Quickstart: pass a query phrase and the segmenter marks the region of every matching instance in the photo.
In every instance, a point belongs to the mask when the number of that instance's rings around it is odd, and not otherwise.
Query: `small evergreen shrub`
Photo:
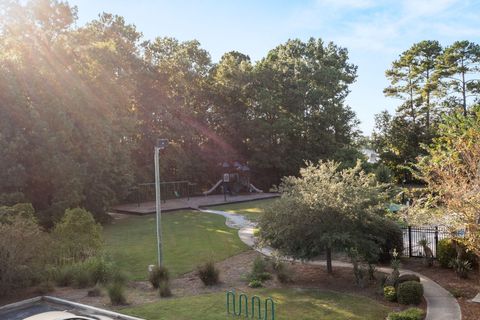
[[[72,285],[74,281],[75,275],[75,267],[72,265],[65,265],[65,266],[58,268],[55,274],[55,281],[58,286],[64,287]]]
[[[167,268],[163,266],[154,266],[152,270],[149,275],[149,282],[152,284],[153,288],[158,289],[160,285],[161,282],[170,280],[169,279],[169,273]]]
[[[117,282],[113,282],[115,283],[110,284],[107,289],[108,295],[110,299],[112,305],[125,305],[126,303],[126,299],[124,289],[124,284]]]
[[[407,281],[398,285],[397,292],[397,299],[399,303],[407,305],[414,304],[412,305],[417,305],[420,303],[423,296],[423,285],[416,281]]]
[[[387,319],[388,320],[423,320],[425,315],[424,311],[418,308],[410,308],[399,312],[393,312],[388,314]]]
[[[404,282],[409,281],[413,281],[420,282],[420,277],[414,274],[404,274],[400,276],[399,277],[397,281],[397,285],[398,285]]]
[[[73,286],[77,288],[86,288],[92,285],[92,278],[90,272],[87,265],[85,264],[79,264],[74,266],[74,271]]]
[[[170,283],[168,280],[164,280],[160,282],[159,287],[159,293],[160,297],[168,297],[172,296],[171,290],[170,287]]]
[[[262,287],[262,282],[258,280],[253,280],[249,282],[248,286],[251,288],[257,288]]]
[[[252,270],[252,274],[260,274],[266,272],[267,267],[267,263],[262,257],[258,256],[257,256],[254,261],[253,263]]]
[[[254,261],[252,268],[252,272],[249,274],[247,276],[248,281],[252,282],[254,281],[258,281],[261,283],[265,281],[270,280],[272,276],[268,271],[267,273],[267,267],[268,265],[266,261],[261,257],[257,257]]]
[[[113,267],[111,263],[106,261],[105,257],[94,257],[96,258],[89,259],[86,263],[88,267],[90,274],[92,283],[98,283],[105,284],[112,279]]]
[[[391,286],[385,286],[383,290],[383,293],[386,300],[391,302],[395,302],[397,299],[395,287]]]
[[[201,280],[204,284],[204,285],[208,286],[217,284],[219,281],[219,271],[215,266],[213,262],[208,262],[198,267],[198,275]]]

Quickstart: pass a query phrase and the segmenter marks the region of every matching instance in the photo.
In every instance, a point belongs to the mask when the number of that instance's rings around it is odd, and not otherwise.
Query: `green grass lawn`
[[[162,222],[164,257],[165,264],[173,275],[177,275],[194,270],[196,266],[209,260],[219,261],[249,249],[238,237],[238,230],[231,229],[226,226],[224,217],[217,215],[192,211],[181,211],[173,213],[167,213],[162,216]],[[111,256],[120,269],[126,272],[131,280],[142,280],[147,278],[147,265],[156,263],[157,255],[156,246],[155,215],[134,216],[119,220],[113,224],[105,227],[104,232],[107,253]]]
[[[272,198],[268,199],[260,200],[245,202],[237,203],[225,205],[217,206],[213,206],[208,209],[224,211],[235,214],[241,214],[245,216],[250,220],[255,221],[263,214],[265,209],[274,202],[278,198]]]
[[[283,320],[299,319],[306,320],[382,320],[386,318],[387,313],[391,310],[371,299],[364,297],[327,291],[309,290],[281,289],[270,290],[262,289],[249,292],[249,296],[256,294],[263,298],[271,296],[276,304],[276,320]],[[188,320],[192,319],[201,320],[222,320],[226,319],[225,293],[208,294],[195,296],[162,300],[158,302],[121,310],[121,312],[151,320]]]

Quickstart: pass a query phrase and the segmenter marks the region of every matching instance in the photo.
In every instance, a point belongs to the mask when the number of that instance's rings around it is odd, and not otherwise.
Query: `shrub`
[[[252,274],[260,274],[266,272],[267,267],[267,263],[262,257],[258,256],[257,256],[254,261],[253,263],[252,270]]]
[[[247,276],[247,278],[250,282],[255,281],[263,282],[264,281],[272,279],[271,278],[271,274],[265,270],[267,270],[267,262],[261,257],[257,257],[254,261],[252,268],[252,272]]]
[[[251,288],[257,288],[262,287],[262,282],[258,280],[253,280],[249,282],[248,286]]]
[[[291,282],[292,279],[291,274],[291,270],[286,264],[282,263],[278,264],[277,263],[276,272],[277,280],[281,283],[286,283]]]
[[[387,319],[388,320],[420,320],[424,319],[424,315],[425,315],[424,311],[418,308],[411,308],[398,312],[393,312],[388,314]]]
[[[468,273],[472,268],[471,263],[467,260],[463,260],[456,258],[457,259],[453,259],[450,263],[449,266],[454,269],[458,277],[462,278],[464,279],[468,277]]]
[[[403,233],[401,227],[395,222],[388,219],[383,219],[382,227],[382,236],[385,240],[380,245],[379,262],[386,263],[391,261],[392,257],[391,253],[392,253],[394,249],[399,253],[403,252]]]
[[[97,284],[95,287],[89,290],[88,289],[87,296],[90,297],[98,297],[102,295],[102,293],[101,289]]]
[[[399,277],[396,284],[398,285],[404,282],[409,281],[413,281],[420,282],[420,277],[414,274],[404,274],[400,276]]]
[[[159,287],[159,295],[162,297],[168,297],[172,296],[171,290],[170,287],[170,283],[168,280],[164,280],[160,282]]]
[[[102,233],[102,227],[96,223],[91,213],[81,208],[67,209],[61,221],[56,224],[52,232],[53,237],[56,241],[57,254],[60,259],[68,261],[83,261],[98,254],[103,246]]]
[[[50,280],[45,280],[47,281],[42,282],[37,286],[36,291],[38,294],[43,295],[54,291],[55,289],[54,283]]]
[[[55,277],[55,281],[58,286],[69,286],[73,284],[75,275],[75,269],[73,265],[66,265],[64,266],[59,268],[56,272]]]
[[[399,303],[407,305],[413,304],[416,305],[420,303],[423,295],[423,286],[421,283],[414,281],[407,281],[400,284],[397,289],[397,299]]]
[[[149,282],[152,284],[153,288],[158,289],[160,285],[161,282],[165,281],[169,281],[169,273],[167,268],[163,266],[154,266],[149,275]]]
[[[219,271],[215,266],[213,262],[208,262],[203,265],[199,267],[198,268],[198,275],[201,280],[204,284],[204,285],[208,286],[217,284],[219,281]]]
[[[94,284],[98,283],[105,284],[110,281],[113,275],[113,265],[109,262],[103,257],[97,257],[87,260],[86,264],[90,274],[91,280]]]
[[[395,287],[391,286],[385,286],[383,290],[383,293],[386,300],[392,302],[396,301],[397,297],[396,296],[396,292]]]
[[[25,218],[21,215],[17,215],[10,217],[8,222],[4,223],[0,222],[0,296],[9,293],[16,289],[31,285],[34,280],[40,280],[37,275],[42,274],[49,259],[50,252],[48,250],[50,244],[48,234],[42,231],[36,222],[31,219]]]
[[[124,283],[114,282],[108,286],[107,292],[110,299],[112,305],[125,305],[126,303],[126,299],[124,291]]]
[[[88,287],[92,285],[92,279],[88,265],[81,263],[83,264],[78,264],[73,266],[73,285],[77,288],[84,288]]]
[[[392,170],[388,167],[382,164],[380,164],[375,171],[375,177],[378,182],[383,183],[390,183],[392,180],[393,174]]]
[[[437,252],[437,259],[441,267],[448,268],[451,261],[456,258],[457,254],[457,253],[451,239],[443,239],[438,241]]]

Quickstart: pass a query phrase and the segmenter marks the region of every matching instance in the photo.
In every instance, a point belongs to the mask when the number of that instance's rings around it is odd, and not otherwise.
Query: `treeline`
[[[386,73],[387,78],[391,84],[384,90],[385,96],[399,98],[401,103],[393,116],[386,111],[376,115],[376,127],[373,134],[373,144],[380,154],[381,159],[394,170],[399,180],[414,181],[414,177],[405,168],[416,161],[418,156],[427,154],[425,146],[431,144],[434,138],[438,136],[439,125],[443,122],[446,116],[456,114],[465,117],[476,117],[477,113],[473,111],[475,106],[479,106],[480,92],[480,45],[469,41],[458,41],[446,47],[442,47],[438,41],[421,41],[402,53]]]
[[[146,42],[135,26],[127,24],[122,17],[105,13],[82,27],[76,27],[77,9],[57,0],[13,1],[0,2],[0,174],[0,205],[12,205],[19,202],[31,202],[44,225],[51,226],[67,208],[84,207],[101,220],[108,205],[125,198],[134,183],[152,181],[153,147],[157,138],[167,138],[171,143],[162,155],[161,167],[163,180],[187,179],[206,186],[218,180],[218,163],[227,160],[246,161],[252,169],[253,181],[266,189],[285,175],[296,174],[305,160],[333,159],[354,161],[357,155],[350,151],[356,132],[357,121],[353,112],[343,104],[350,84],[356,79],[356,67],[348,61],[347,49],[312,38],[306,42],[291,40],[274,48],[259,62],[253,63],[247,55],[237,52],[227,52],[218,63],[213,63],[208,52],[195,40],[182,42],[172,38],[159,38]]]

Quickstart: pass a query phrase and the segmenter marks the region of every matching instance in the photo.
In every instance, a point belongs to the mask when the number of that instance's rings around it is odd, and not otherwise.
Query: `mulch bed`
[[[402,259],[402,268],[403,268],[418,272],[430,278],[452,293],[452,295],[456,297],[460,305],[462,313],[462,320],[476,320],[480,319],[480,303],[471,302],[471,300],[476,294],[480,292],[480,278],[478,269],[471,271],[467,279],[462,279],[456,276],[455,272],[451,269],[441,268],[436,264],[432,267],[428,267],[423,264],[422,259],[416,258],[412,258],[408,259]]]
[[[372,299],[396,311],[402,310],[408,307],[386,301],[378,280],[372,282],[366,281],[363,287],[354,284],[354,276],[351,268],[334,267],[334,274],[328,274],[325,267],[298,263],[287,263],[293,280],[285,285],[281,283],[274,277],[263,285],[267,288],[305,288],[325,290],[330,290],[338,292],[364,296]],[[193,271],[171,280],[171,288],[174,297],[179,297],[218,292],[224,292],[232,288],[239,290],[247,290],[248,286],[244,276],[251,271],[253,262],[260,253],[250,250],[215,264],[220,270],[220,284],[206,288]],[[109,299],[105,291],[100,297],[87,297],[88,289],[57,288],[49,295],[103,308],[117,309],[110,305]],[[130,282],[127,291],[127,300],[131,306],[158,301],[160,299],[157,291],[152,289],[150,284],[145,281]],[[12,297],[8,300],[0,300],[0,305],[19,300]],[[30,291],[18,296],[24,298],[31,297],[34,293]],[[423,301],[419,307],[425,310],[427,305]],[[382,273],[376,272],[376,278],[381,279]]]

